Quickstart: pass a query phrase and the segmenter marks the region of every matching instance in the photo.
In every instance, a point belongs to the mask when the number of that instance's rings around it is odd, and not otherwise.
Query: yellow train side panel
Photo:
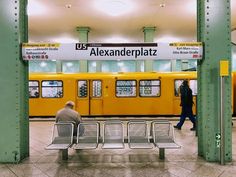
[[[64,75],[53,75],[37,74],[39,75],[34,74],[36,75],[31,75],[29,79],[32,80],[37,80],[41,83],[44,80],[59,80],[63,81],[63,97],[61,98],[41,98],[42,94],[40,90],[40,98],[30,98],[29,101],[29,109],[30,107],[29,115],[32,116],[55,116],[56,112],[63,107],[64,107],[66,101],[70,100],[75,101],[74,94],[75,96],[75,84],[73,83],[73,79],[67,79],[62,76]]]
[[[174,83],[176,79],[196,79],[196,72],[182,72],[178,73],[90,73],[68,74],[30,74],[30,80],[38,80],[40,83],[44,80],[59,80],[63,81],[63,98],[30,98],[30,116],[54,116],[57,111],[63,107],[66,101],[71,100],[76,103],[75,109],[80,112],[81,115],[87,116],[92,115],[92,116],[101,115],[179,115],[181,111],[180,102],[180,97],[176,97],[174,94]],[[155,80],[160,79],[161,86],[160,97],[139,97],[139,80]],[[136,80],[137,82],[136,97],[116,97],[116,80]],[[89,84],[88,95],[84,98],[78,98],[78,80],[86,80]],[[94,98],[92,95],[92,80],[102,80],[102,96],[98,98]]]

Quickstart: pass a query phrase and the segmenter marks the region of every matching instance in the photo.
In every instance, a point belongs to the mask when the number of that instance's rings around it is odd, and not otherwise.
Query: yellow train
[[[31,117],[38,116],[54,116],[59,109],[63,107],[66,101],[71,100],[75,102],[75,109],[83,116],[105,116],[146,115],[179,115],[181,110],[180,104],[179,87],[184,79],[188,79],[193,92],[195,105],[196,103],[197,87],[196,72],[175,72],[165,73],[151,72],[149,73],[90,73],[68,74],[30,74],[29,81],[29,102],[30,110],[29,114]],[[194,107],[194,112],[196,112],[195,106]]]

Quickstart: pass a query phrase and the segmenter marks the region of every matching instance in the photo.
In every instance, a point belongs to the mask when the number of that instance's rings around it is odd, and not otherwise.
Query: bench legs
[[[164,148],[160,148],[159,151],[159,158],[161,159],[165,159],[165,149]]]
[[[62,149],[64,150],[60,150],[61,156],[62,156],[62,160],[68,160],[68,149]]]
[[[62,156],[62,160],[68,160],[68,149],[63,149],[65,150],[60,150],[61,156]],[[159,148],[159,159],[165,159],[165,149],[163,148]]]

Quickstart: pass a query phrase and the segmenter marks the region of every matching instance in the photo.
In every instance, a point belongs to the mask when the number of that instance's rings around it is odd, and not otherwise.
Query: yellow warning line
[[[170,43],[169,46],[174,46],[172,47],[181,46],[190,46],[188,47],[195,46],[202,46],[202,43],[200,42],[180,42],[176,43]]]
[[[60,47],[61,44],[59,43],[23,43],[22,46],[24,48],[29,48],[33,47],[32,48],[38,47],[42,48],[40,47]]]

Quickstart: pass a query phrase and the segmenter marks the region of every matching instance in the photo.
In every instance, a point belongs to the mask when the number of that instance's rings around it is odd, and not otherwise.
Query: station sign
[[[221,142],[221,134],[220,133],[216,133],[215,137],[216,145],[217,148],[220,148]]]
[[[202,43],[198,42],[186,42],[182,43],[22,43],[22,56],[24,60],[141,60],[176,59],[202,59],[203,51]]]

